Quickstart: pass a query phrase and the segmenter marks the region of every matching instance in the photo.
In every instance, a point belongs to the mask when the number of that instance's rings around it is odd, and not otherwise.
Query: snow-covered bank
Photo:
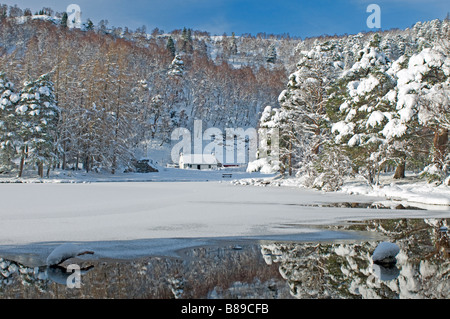
[[[450,210],[450,187],[443,184],[438,186],[428,183],[424,180],[419,179],[412,175],[410,175],[404,180],[393,181],[390,176],[382,176],[380,185],[371,187],[362,180],[354,179],[350,179],[343,185],[341,190],[335,192],[334,194],[359,195],[382,199],[384,201],[391,201],[400,204],[407,204],[404,206],[412,206],[428,210]],[[260,178],[256,177],[254,178],[246,178],[231,182],[235,185],[270,186],[281,187],[281,186],[305,189],[307,188],[302,184],[301,179],[295,178],[265,177]]]
[[[361,181],[355,180],[349,180],[342,188],[341,193],[380,197],[390,201],[403,202],[416,207],[429,210],[450,210],[450,187],[445,184],[437,185],[434,183],[428,183],[426,179],[420,178],[419,175],[409,172],[405,179],[394,180],[391,174],[382,175],[380,178],[380,184],[372,187]]]
[[[388,185],[384,185],[371,188],[367,185],[361,184],[350,184],[344,185],[342,192],[349,194],[353,194],[373,196],[386,198],[387,200],[404,201],[418,207],[429,209],[445,209],[450,210],[450,187],[444,185],[436,186],[422,182],[420,183],[412,183],[400,184],[392,183]]]

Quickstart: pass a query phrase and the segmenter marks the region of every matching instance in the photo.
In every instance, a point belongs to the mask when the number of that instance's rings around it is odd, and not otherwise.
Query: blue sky
[[[288,33],[292,36],[308,37],[326,34],[330,35],[347,33],[352,34],[370,30],[365,23],[370,13],[366,12],[367,6],[372,3],[380,5],[381,11],[381,29],[409,27],[418,21],[424,21],[438,18],[443,20],[450,9],[450,0],[284,0],[127,0],[26,0],[18,1],[0,0],[0,3],[15,4],[22,8],[31,8],[33,12],[43,7],[50,7],[57,11],[64,12],[68,5],[74,3],[81,7],[83,20],[90,18],[95,23],[103,19],[108,20],[110,25],[115,26],[128,27],[133,30],[145,24],[149,32],[156,27],[168,31],[185,27],[209,32],[213,35],[233,32],[237,34],[248,33],[255,35],[260,32],[279,34]]]

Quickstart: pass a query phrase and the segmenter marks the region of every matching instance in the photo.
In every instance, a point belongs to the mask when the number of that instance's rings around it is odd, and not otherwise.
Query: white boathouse
[[[213,154],[193,154],[189,155],[181,154],[179,160],[179,168],[182,169],[205,170],[217,170],[221,165],[217,159]]]

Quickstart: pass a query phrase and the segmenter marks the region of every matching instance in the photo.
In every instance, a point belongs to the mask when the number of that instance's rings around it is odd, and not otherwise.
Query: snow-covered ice
[[[94,251],[97,257],[121,258],[157,254],[165,254],[184,248],[202,245],[215,239],[248,238],[259,240],[270,238],[302,240],[326,240],[342,238],[342,234],[315,229],[310,226],[335,224],[350,220],[358,221],[379,218],[440,218],[449,217],[448,211],[376,210],[315,207],[304,206],[308,204],[367,201],[369,197],[352,195],[329,193],[291,187],[253,187],[233,185],[229,182],[216,182],[178,182],[162,183],[136,182],[132,183],[44,184],[0,184],[2,203],[0,210],[0,255],[10,254],[38,254],[43,261],[61,243],[74,243]]]

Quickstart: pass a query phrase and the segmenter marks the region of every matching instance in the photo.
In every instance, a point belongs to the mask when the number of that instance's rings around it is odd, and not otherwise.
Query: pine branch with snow
[[[4,73],[0,73],[0,172],[9,172],[15,167],[14,160],[16,155],[19,138],[17,135],[17,121],[15,111],[19,96],[14,89],[14,84],[10,82]]]
[[[17,118],[20,123],[18,131],[21,138],[20,147],[21,164],[19,170],[19,178],[23,173],[24,165],[27,163],[36,165],[38,169],[38,173],[40,177],[44,176],[44,165],[47,165],[49,170],[56,161],[58,157],[57,153],[59,149],[57,141],[57,129],[60,113],[53,91],[53,84],[50,80],[50,74],[44,74],[36,80],[26,82],[21,92],[20,97],[16,109]]]

